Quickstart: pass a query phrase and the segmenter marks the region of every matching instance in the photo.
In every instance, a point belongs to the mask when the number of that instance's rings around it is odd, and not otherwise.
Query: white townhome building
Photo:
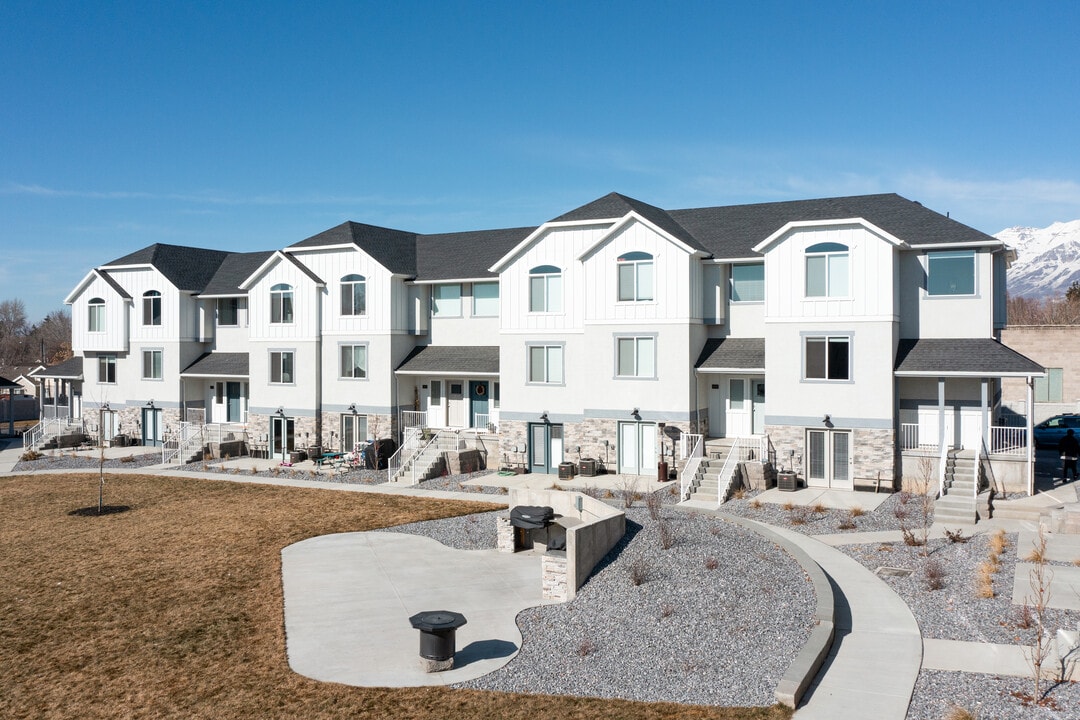
[[[74,361],[38,374],[75,395],[68,410],[106,438],[125,434],[154,445],[187,428],[225,423],[242,429],[248,445],[276,455],[306,445],[345,450],[366,436],[390,437],[406,426],[476,430],[497,435],[499,461],[516,460],[536,472],[552,472],[563,460],[598,457],[619,473],[653,473],[669,428],[709,437],[750,438],[777,465],[797,471],[810,486],[846,488],[913,475],[916,456],[940,461],[960,450],[988,459],[1001,482],[1025,485],[1031,462],[1023,429],[998,427],[1001,379],[1041,377],[1044,369],[998,342],[1005,318],[1005,271],[1012,253],[1002,242],[894,194],[668,211],[613,193],[536,227],[425,235],[349,222],[278,250],[245,254],[156,244],[91,270],[65,300],[72,306]]]

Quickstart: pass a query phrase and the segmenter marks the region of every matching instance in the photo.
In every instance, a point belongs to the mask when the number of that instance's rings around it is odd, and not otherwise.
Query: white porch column
[[[939,441],[938,448],[940,454],[945,442],[945,379],[939,376],[938,381],[938,437]]]
[[[990,429],[988,399],[988,380],[982,377],[981,384],[981,439],[984,446],[990,448]],[[976,452],[977,457],[981,449],[977,447]]]

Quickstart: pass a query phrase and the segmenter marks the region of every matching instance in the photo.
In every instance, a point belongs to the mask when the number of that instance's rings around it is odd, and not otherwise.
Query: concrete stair
[[[414,473],[412,468],[416,467],[415,480],[418,483],[441,476],[446,468],[446,462],[445,453],[460,450],[462,443],[456,434],[450,433],[440,433],[436,440],[423,447],[417,454],[405,461],[389,482],[396,483],[413,484]]]
[[[713,438],[706,441],[704,451],[706,458],[702,460],[697,473],[691,482],[689,500],[707,503],[714,505],[729,499],[733,487],[732,478],[721,478],[720,475],[734,441],[723,438]],[[732,473],[733,477],[738,471],[737,465]]]
[[[934,523],[974,525],[979,517],[978,509],[979,502],[976,496],[973,476],[975,465],[974,453],[954,452],[949,453],[946,463],[944,486],[946,491],[934,504]]]

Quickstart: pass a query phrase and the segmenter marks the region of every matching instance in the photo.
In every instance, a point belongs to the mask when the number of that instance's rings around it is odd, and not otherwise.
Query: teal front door
[[[162,421],[163,413],[161,409],[145,407],[142,410],[142,441],[145,446],[161,446],[162,442]]]
[[[479,427],[483,428],[487,426],[488,422],[489,394],[489,384],[485,381],[470,381],[470,422],[469,427],[475,428]]]
[[[226,418],[227,422],[241,422],[241,382],[226,382],[226,388],[227,410]]]

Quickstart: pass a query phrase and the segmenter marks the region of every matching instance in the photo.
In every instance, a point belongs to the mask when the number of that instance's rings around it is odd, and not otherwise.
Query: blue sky
[[[0,172],[0,300],[22,298],[33,322],[57,307],[87,270],[157,241],[242,251],[283,247],[348,219],[423,233],[538,224],[613,190],[668,209],[895,191],[991,234],[1011,225],[1043,226],[1080,217],[1080,8],[1077,2],[574,2],[80,2],[0,2]]]

